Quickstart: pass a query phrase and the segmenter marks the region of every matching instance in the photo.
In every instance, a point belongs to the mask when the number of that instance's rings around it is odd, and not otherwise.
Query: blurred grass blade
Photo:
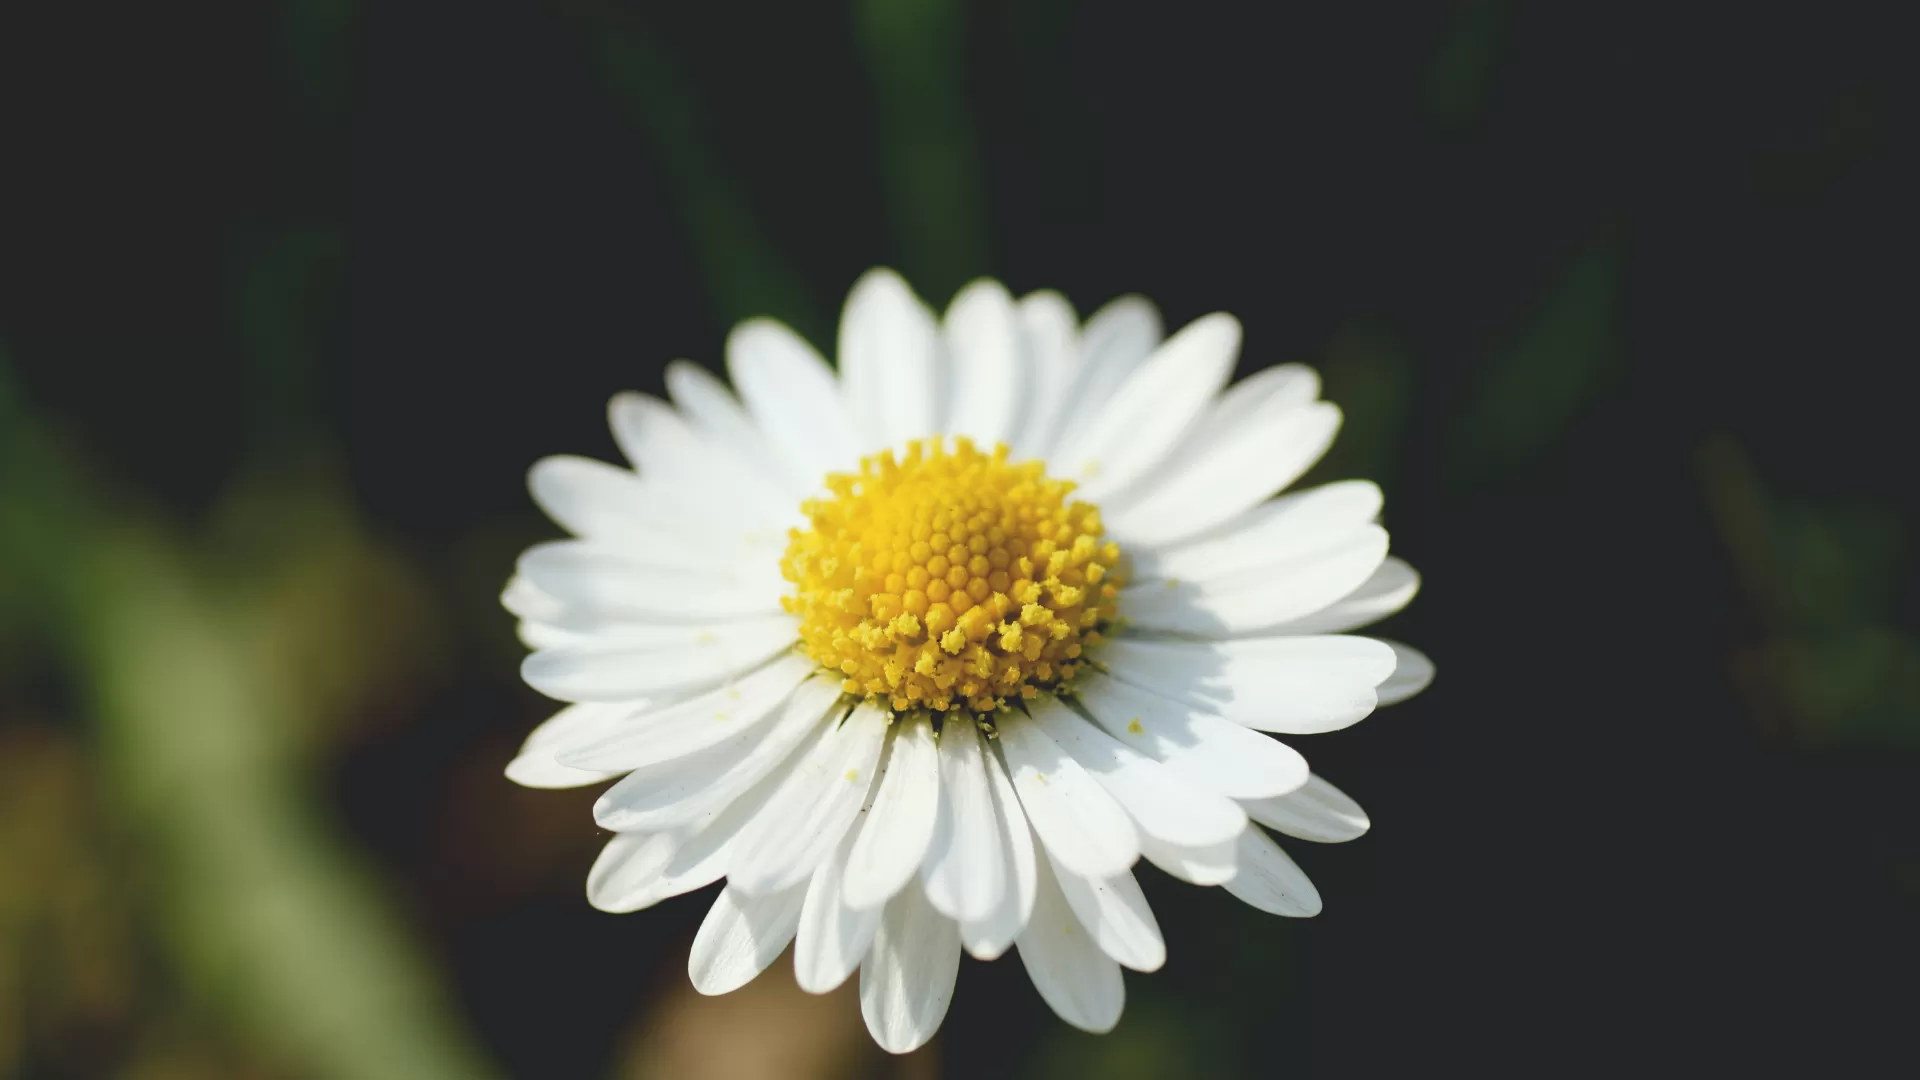
[[[1920,639],[1899,624],[1893,604],[1909,561],[1906,532],[1897,516],[1870,502],[1846,502],[1815,505],[1769,493],[1749,456],[1728,433],[1712,433],[1699,447],[1695,462],[1702,493],[1755,627],[1755,639],[1733,650],[1731,673],[1757,726],[1770,735],[1816,743],[1913,747],[1920,744]]]
[[[426,962],[374,882],[314,814],[309,778],[285,745],[289,728],[298,728],[301,688],[250,648],[248,619],[229,616],[152,534],[129,532],[98,549],[88,569],[112,599],[85,619],[83,650],[110,775],[119,787],[122,808],[157,868],[159,916],[185,975],[222,1012],[311,1076],[422,1080],[485,1077],[493,1072],[460,1032]]]
[[[1381,326],[1364,322],[1347,325],[1331,339],[1320,365],[1324,382],[1322,398],[1339,403],[1345,418],[1339,437],[1303,484],[1363,476],[1391,490],[1399,448],[1411,412],[1416,383],[1412,361],[1400,341]]]
[[[791,270],[766,241],[743,189],[733,181],[709,144],[692,85],[673,56],[636,27],[608,24],[597,27],[596,54],[601,76],[646,132],[660,161],[720,320],[729,324],[755,315],[770,315],[784,321],[815,342],[831,341],[831,324],[824,319]]]
[[[18,602],[62,650],[86,692],[117,813],[136,844],[148,905],[167,952],[198,1001],[248,1041],[305,1075],[333,1080],[481,1080],[495,1072],[459,1027],[429,964],[376,883],[316,812],[307,738],[317,715],[342,709],[378,665],[376,656],[340,661],[353,637],[379,634],[387,614],[349,603],[318,607],[299,598],[336,592],[380,560],[359,538],[342,498],[323,493],[318,513],[277,515],[292,523],[278,546],[237,571],[221,558],[195,559],[192,548],[97,489],[25,410],[0,364],[0,563],[19,588]]]
[[[1510,344],[1495,353],[1480,374],[1477,390],[1453,432],[1451,462],[1455,489],[1474,487],[1491,474],[1514,469],[1549,449],[1601,388],[1614,345],[1614,328],[1622,261],[1615,243],[1602,241],[1571,262],[1530,322]]]
[[[854,17],[876,91],[883,178],[902,254],[902,268],[921,294],[940,304],[970,277],[989,271],[979,159],[962,89],[966,27],[963,8],[956,0],[857,0]]]
[[[1439,129],[1453,134],[1470,126],[1483,110],[1489,93],[1507,13],[1501,0],[1469,0],[1459,6],[1444,34],[1427,69],[1422,103],[1428,119]]]

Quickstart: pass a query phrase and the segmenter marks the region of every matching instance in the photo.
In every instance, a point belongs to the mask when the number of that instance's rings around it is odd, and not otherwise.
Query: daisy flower
[[[523,679],[567,706],[533,732],[506,775],[534,788],[612,783],[593,810],[612,838],[587,875],[590,903],[628,913],[726,879],[692,946],[688,970],[698,991],[723,994],[752,980],[792,945],[797,984],[824,993],[858,973],[862,1013],[876,1042],[894,1053],[924,1045],[947,1012],[962,951],[986,961],[1014,948],[1040,995],[1068,1024],[1099,1033],[1116,1025],[1125,999],[1121,967],[1149,973],[1164,963],[1164,940],[1132,871],[1137,859],[1276,915],[1316,915],[1321,897],[1266,830],[1320,843],[1353,840],[1369,827],[1362,809],[1275,737],[1335,731],[1425,687],[1433,666],[1410,647],[1346,633],[1403,608],[1419,586],[1414,570],[1389,554],[1377,486],[1351,480],[1278,496],[1326,451],[1342,419],[1306,366],[1274,366],[1230,386],[1242,335],[1233,316],[1210,314],[1165,337],[1155,307],[1136,296],[1113,301],[1083,323],[1057,292],[1014,298],[996,281],[969,284],[938,317],[895,274],[876,269],[853,287],[839,324],[838,374],[801,337],[770,319],[739,324],[725,343],[730,387],[690,362],[666,370],[670,401],[624,392],[610,402],[611,431],[632,468],[561,455],[531,468],[532,497],[573,538],[535,545],[521,556],[503,598],[529,648]]]

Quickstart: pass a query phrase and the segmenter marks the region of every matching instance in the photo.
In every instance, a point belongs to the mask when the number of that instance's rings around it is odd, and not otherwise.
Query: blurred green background
[[[9,5],[0,24],[0,1077],[248,1078],[1400,1075],[1450,1064],[1497,1076],[1620,1068],[1864,1075],[1906,1058],[1920,966],[1920,497],[1908,391],[1913,118],[1889,5],[1788,10],[1458,2],[1279,11],[1260,6],[856,0],[850,5],[281,0],[189,5]],[[499,775],[522,735],[553,708],[518,683],[519,647],[495,598],[519,548],[551,534],[522,491],[525,466],[554,451],[616,456],[601,411],[615,389],[655,390],[674,356],[714,365],[732,320],[773,313],[825,346],[845,287],[878,263],[897,265],[936,306],[976,274],[1066,293],[1084,314],[1123,291],[1154,297],[1172,324],[1227,308],[1248,326],[1243,372],[1286,360],[1316,363],[1349,420],[1320,477],[1381,481],[1397,550],[1427,573],[1427,592],[1384,630],[1431,652],[1442,674],[1428,694],[1303,749],[1374,814],[1374,834],[1337,850],[1292,845],[1328,900],[1319,920],[1287,924],[1144,871],[1172,953],[1164,972],[1130,979],[1122,1027],[1097,1039],[1055,1022],[1013,961],[965,965],[954,1010],[929,1049],[895,1061],[870,1048],[848,994],[808,999],[781,965],[736,996],[701,1000],[685,985],[684,953],[712,890],[621,918],[586,906],[594,791],[526,792]]]

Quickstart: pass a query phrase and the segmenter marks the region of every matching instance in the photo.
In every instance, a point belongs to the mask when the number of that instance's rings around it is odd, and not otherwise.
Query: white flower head
[[[1083,323],[1056,292],[1016,298],[991,280],[968,285],[937,318],[892,271],[874,270],[855,284],[841,317],[838,376],[797,334],[768,319],[740,324],[726,342],[733,390],[687,362],[667,370],[671,402],[623,393],[610,403],[611,428],[632,469],[567,456],[541,460],[529,475],[534,500],[574,538],[529,548],[502,598],[532,651],[522,675],[538,691],[570,704],[533,732],[506,775],[530,787],[568,787],[619,778],[595,804],[596,821],[614,834],[587,877],[593,905],[624,913],[727,879],[693,944],[689,974],[700,992],[724,993],[751,981],[792,943],[798,985],[824,993],[859,971],[862,1011],[874,1039],[893,1053],[924,1045],[947,1011],[962,950],[987,960],[1015,947],[1041,997],[1071,1025],[1109,1031],[1123,1011],[1122,967],[1151,972],[1165,961],[1163,938],[1130,868],[1141,856],[1185,882],[1219,886],[1263,912],[1308,917],[1321,910],[1317,890],[1265,830],[1322,843],[1354,839],[1369,828],[1364,812],[1275,737],[1338,730],[1425,687],[1433,666],[1412,648],[1346,633],[1401,609],[1418,589],[1415,571],[1389,554],[1378,487],[1352,480],[1278,496],[1326,451],[1341,421],[1310,368],[1280,365],[1231,385],[1241,326],[1228,314],[1206,315],[1164,340],[1157,310],[1137,296],[1111,302]]]

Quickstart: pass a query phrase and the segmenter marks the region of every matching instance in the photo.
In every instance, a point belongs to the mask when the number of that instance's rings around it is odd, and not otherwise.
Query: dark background
[[[1920,928],[1920,496],[1905,368],[1913,364],[1910,44],[1875,7],[1445,4],[1272,7],[860,0],[852,5],[286,0],[232,5],[10,5],[0,27],[0,1075],[178,1077],[804,1075],[1127,1076],[1398,1075],[1456,1065],[1484,1075],[1558,1075],[1594,1069],[1867,1075],[1911,1070]],[[1123,291],[1153,297],[1173,325],[1224,308],[1247,324],[1242,370],[1309,361],[1349,419],[1318,479],[1367,475],[1383,484],[1396,550],[1425,572],[1425,593],[1382,631],[1427,650],[1441,674],[1427,694],[1302,748],[1373,815],[1373,833],[1346,847],[1290,846],[1327,897],[1321,918],[1286,923],[1143,870],[1171,950],[1162,973],[1128,977],[1128,1015],[1105,1039],[1075,1034],[1047,1013],[1015,960],[967,965],[939,1040],[897,1064],[867,1049],[852,999],[802,1000],[781,965],[735,1003],[691,999],[683,956],[712,890],[619,918],[586,906],[593,792],[524,792],[498,772],[548,705],[517,681],[518,646],[495,599],[519,547],[551,534],[523,492],[525,466],[554,451],[615,457],[602,406],[615,389],[654,390],[674,356],[716,365],[731,321],[770,312],[827,348],[843,290],[872,264],[897,265],[936,307],[973,275],[1064,292],[1084,314]]]

